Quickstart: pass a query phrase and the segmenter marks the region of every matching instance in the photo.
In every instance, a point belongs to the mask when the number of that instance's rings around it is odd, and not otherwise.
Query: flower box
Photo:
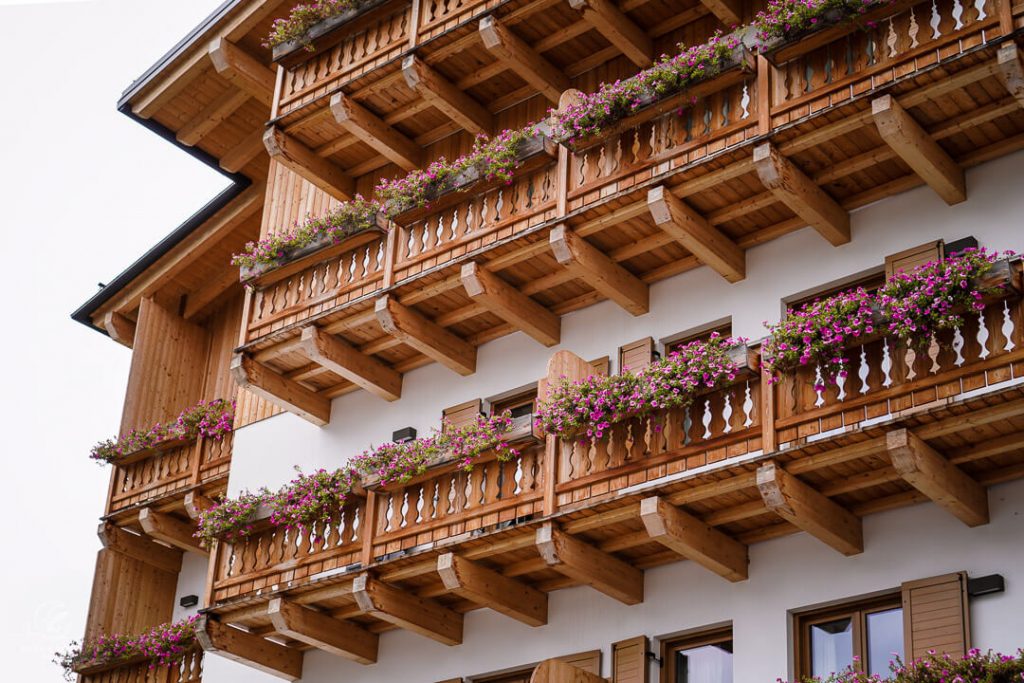
[[[298,247],[287,248],[283,250],[284,254],[275,265],[271,264],[240,268],[240,281],[247,284],[269,285],[307,268],[311,265],[367,243],[387,231],[387,220],[383,215],[375,214],[373,227],[352,234],[340,240],[326,234],[311,243]]]
[[[189,444],[195,443],[197,437],[190,438],[179,438],[162,441],[155,445],[132,452],[115,459],[110,463],[116,466],[123,466],[135,463],[149,458],[163,452]]]
[[[498,178],[487,180],[486,169],[478,164],[465,169],[437,185],[429,186],[426,190],[427,203],[423,206],[389,203],[385,204],[384,211],[397,225],[407,226],[434,213],[464,201],[469,193],[479,194],[502,183]],[[523,140],[519,145],[516,152],[516,175],[525,174],[544,166],[557,157],[557,147],[545,130]]]
[[[279,44],[272,48],[272,61],[289,68],[306,60],[309,56],[311,45],[314,52],[322,50],[340,41],[342,37],[336,30],[386,4],[390,0],[355,0],[353,6],[342,12],[321,21],[309,28],[302,38]]]
[[[82,676],[90,676],[118,669],[130,667],[148,662],[153,658],[144,654],[138,654],[128,657],[98,661],[94,661],[86,664],[73,666],[71,671]]]

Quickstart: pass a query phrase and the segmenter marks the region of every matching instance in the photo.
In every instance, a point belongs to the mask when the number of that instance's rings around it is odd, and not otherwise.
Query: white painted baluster
[[[732,431],[731,418],[733,413],[733,409],[731,403],[731,393],[727,392],[725,395],[725,402],[722,415],[725,423],[723,433],[727,434]]]
[[[896,56],[897,37],[894,26],[894,17],[890,17],[888,21],[888,29],[886,42],[888,49],[888,55],[890,59]]]
[[[844,374],[838,374],[835,381],[838,391],[837,395],[837,399],[839,402],[843,402],[847,396],[845,386],[847,379]]]
[[[862,344],[859,362],[860,360],[860,366],[858,372],[858,376],[861,382],[860,392],[862,395],[867,393],[870,391],[870,387],[868,383],[868,379],[870,370],[868,365],[865,347]]]
[[[883,340],[883,357],[881,366],[884,378],[882,385],[884,387],[890,387],[892,384],[891,372],[892,366],[892,361],[889,348],[888,339]]]
[[[815,369],[814,389],[817,397],[814,406],[819,407],[825,404],[824,396],[824,388],[823,390],[824,381],[820,365],[817,365]]]
[[[516,462],[516,468],[513,477],[515,484],[513,495],[519,495],[522,491],[522,486],[521,486],[523,475],[522,462],[522,458],[518,458]]]
[[[940,354],[940,348],[936,337],[932,334],[931,342],[928,351],[928,355],[932,362],[930,369],[930,374],[936,374],[941,368],[938,362],[939,352]]]
[[[446,514],[452,514],[455,510],[455,502],[457,498],[456,488],[457,480],[453,472],[448,491]]]
[[[742,111],[741,120],[747,119],[750,115],[749,106],[751,99],[749,93],[748,82],[744,81],[740,104]]]
[[[359,510],[357,507],[353,512],[351,527],[351,540],[354,541],[359,538],[359,531],[361,523],[361,515]]]
[[[415,521],[419,523],[423,521],[423,509],[425,504],[426,492],[426,486],[420,488],[420,494],[417,498],[416,512],[417,512]]]
[[[1004,300],[1003,319],[1003,324],[1001,328],[1001,332],[1006,340],[1003,351],[1012,351],[1015,347],[1015,343],[1013,340],[1013,335],[1015,328],[1008,302]]]
[[[393,494],[389,494],[388,499],[388,504],[386,509],[385,518],[386,522],[384,530],[386,532],[392,531],[392,524],[393,510],[394,498]]]
[[[916,375],[915,363],[917,358],[917,353],[912,345],[908,345],[904,358],[904,361],[907,368],[907,372],[906,379],[908,382],[914,379]]]
[[[980,347],[979,359],[985,360],[990,354],[987,345],[990,335],[985,318],[985,310],[978,311],[978,330],[976,339]]]
[[[954,0],[952,12],[952,16],[956,22],[954,29],[957,31],[963,28],[964,24],[961,20],[964,10],[964,8],[960,0]]]
[[[410,505],[409,506],[408,488],[403,493],[400,517],[400,528],[405,528],[408,524],[407,516],[409,511]]]
[[[959,328],[955,328],[954,333],[953,348],[956,354],[956,359],[954,364],[958,367],[962,366],[964,364],[965,360],[962,354],[962,351],[965,345],[965,341]]]
[[[706,399],[704,402],[704,410],[702,422],[705,429],[702,437],[705,441],[711,437],[710,424],[711,426],[712,416],[710,406],[710,399]]]
[[[987,18],[987,14],[985,10],[986,0],[975,0],[974,6],[978,14],[977,20],[981,21]]]
[[[938,39],[942,35],[939,29],[941,18],[938,11],[936,0],[932,0],[932,5],[930,21],[930,25],[933,31],[932,38],[933,40]]]
[[[744,395],[743,410],[745,416],[744,427],[748,427],[753,424],[753,420],[752,416],[754,404],[753,404],[749,380],[746,383]]]
[[[917,22],[915,8],[910,9],[910,21],[908,33],[911,40],[910,47],[912,49],[918,47],[919,43],[917,38],[919,31],[919,26]]]

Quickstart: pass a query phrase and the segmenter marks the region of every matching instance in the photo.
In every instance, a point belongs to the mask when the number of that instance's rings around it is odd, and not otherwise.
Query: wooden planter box
[[[196,442],[196,436],[191,438],[186,438],[174,439],[163,441],[153,446],[128,453],[110,462],[110,464],[117,466],[122,466],[132,464],[146,459],[164,451],[165,451]]]
[[[692,97],[705,97],[739,83],[750,73],[756,72],[756,57],[745,45],[741,44],[735,48],[730,56],[719,64],[717,71],[698,81],[694,81],[680,90],[660,95],[652,93],[644,99],[644,104],[635,112],[610,125],[599,133],[571,143],[563,141],[558,141],[564,146],[577,153],[593,148],[622,133],[670,111],[680,108],[686,100]]]
[[[385,213],[398,225],[406,226],[439,211],[464,201],[468,193],[478,194],[501,184],[499,179],[486,180],[483,169],[473,165],[456,175],[443,185],[429,188],[427,194],[427,205],[423,206],[390,204],[385,206]],[[524,174],[546,165],[557,156],[557,146],[544,131],[522,141],[517,151],[515,174]]]
[[[302,39],[293,40],[276,46],[272,49],[272,61],[288,68],[292,67],[308,58],[311,53],[307,46],[312,45],[314,53],[331,46],[340,40],[341,36],[335,33],[337,29],[355,20],[388,3],[391,0],[356,0],[355,5],[349,9],[321,21],[310,28]]]
[[[339,241],[325,235],[310,244],[284,250],[284,255],[276,265],[258,265],[251,268],[240,268],[240,281],[247,284],[257,284],[264,285],[281,280],[316,263],[366,243],[387,230],[387,222],[383,216],[377,214],[373,217],[374,223],[372,227],[352,234]]]

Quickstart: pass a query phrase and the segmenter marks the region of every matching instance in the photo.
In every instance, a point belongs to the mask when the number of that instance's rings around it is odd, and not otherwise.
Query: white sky
[[[0,538],[0,657],[5,681],[60,682],[60,669],[49,662],[53,653],[83,633],[98,540],[95,535],[110,472],[89,461],[88,452],[94,442],[116,434],[131,352],[103,336],[71,321],[68,315],[96,291],[96,282],[107,282],[225,186],[227,180],[115,110],[116,100],[128,85],[219,4],[219,0],[79,0],[56,2],[0,0],[0,61],[5,67],[0,101],[0,233],[6,258],[0,273],[3,312],[0,393],[0,474],[3,522]]]

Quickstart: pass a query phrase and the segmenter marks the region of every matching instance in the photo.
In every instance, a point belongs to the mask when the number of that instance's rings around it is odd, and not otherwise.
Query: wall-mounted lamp
[[[394,431],[392,435],[392,441],[395,443],[404,443],[415,440],[417,436],[417,432],[415,428],[411,427],[406,427],[401,429]]]
[[[198,605],[199,599],[197,595],[187,595],[180,598],[179,605],[184,608],[189,608]]]
[[[1005,581],[1003,576],[998,574],[993,574],[985,576],[973,578],[968,578],[967,585],[967,592],[972,597],[1004,592],[1005,590]]]

